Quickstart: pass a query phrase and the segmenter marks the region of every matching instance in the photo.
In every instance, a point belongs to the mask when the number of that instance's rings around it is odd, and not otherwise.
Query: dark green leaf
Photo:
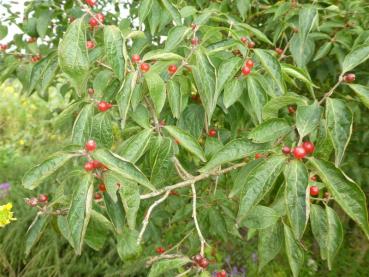
[[[327,246],[328,240],[327,242],[328,232],[328,223],[326,214],[322,207],[318,205],[314,204],[312,204],[310,208],[310,216],[311,226],[312,232],[320,248],[320,252],[322,260],[323,259],[327,259]]]
[[[122,80],[125,72],[125,62],[123,54],[123,39],[122,34],[118,27],[112,25],[110,26],[104,26],[104,44],[106,57],[114,72],[119,79]]]
[[[44,214],[37,214],[27,231],[27,237],[25,243],[25,254],[27,257],[30,253],[32,248],[37,242],[40,238],[47,224],[48,220],[48,216]]]
[[[144,129],[142,131],[126,140],[120,147],[121,151],[120,152],[121,156],[125,158],[126,160],[131,162],[134,163],[144,154],[148,145],[152,134],[152,130],[150,129]]]
[[[168,273],[172,270],[177,269],[191,262],[190,258],[184,257],[183,258],[167,259],[156,262],[152,267],[148,276],[149,277],[158,277],[163,276],[164,273]]]
[[[262,143],[275,141],[277,139],[286,135],[292,131],[291,127],[285,119],[281,119],[277,118],[276,119],[272,119],[265,121],[259,125],[250,132],[248,136],[249,139],[256,143]]]
[[[341,222],[338,216],[334,210],[328,206],[326,206],[326,213],[328,226],[327,241],[327,255],[328,267],[331,271],[332,267],[333,260],[337,254],[340,247],[343,241],[343,230]]]
[[[92,120],[95,108],[92,103],[88,105],[84,106],[78,115],[74,123],[72,135],[72,143],[82,145],[90,138],[92,129]]]
[[[304,253],[298,241],[296,241],[290,228],[286,225],[284,225],[285,245],[285,247],[290,267],[292,271],[294,277],[298,276],[302,266],[304,262]]]
[[[134,183],[127,182],[119,189],[119,193],[121,198],[126,215],[128,225],[131,230],[135,229],[137,213],[139,209],[140,204],[140,200],[139,187]]]
[[[103,247],[105,242],[108,237],[109,233],[113,229],[111,224],[109,220],[104,216],[96,211],[92,210],[90,221],[88,225],[85,237],[85,241],[88,246],[97,251],[98,251]]]
[[[247,215],[242,221],[239,226],[245,226],[249,228],[258,229],[264,229],[276,224],[277,220],[279,219],[279,215],[274,209],[264,206],[260,205],[256,205]]]
[[[316,102],[308,106],[298,106],[296,114],[296,127],[299,133],[301,138],[302,138],[309,134],[316,129],[320,121],[321,108]]]
[[[158,74],[154,73],[146,73],[144,76],[149,92],[150,97],[152,100],[157,114],[161,114],[160,113],[164,106],[166,98],[165,84],[161,77]]]
[[[120,257],[122,261],[125,261],[135,258],[139,256],[141,252],[141,246],[137,243],[138,235],[138,231],[134,230],[125,229],[122,234],[118,235],[117,238],[117,248],[119,256]]]
[[[364,44],[352,50],[344,59],[342,65],[342,73],[345,73],[353,69],[357,66],[365,61],[369,58],[369,44]]]
[[[260,259],[259,267],[259,271],[267,264],[274,259],[276,255],[280,252],[283,244],[283,227],[280,222],[276,222],[276,223],[269,227],[259,231],[258,249],[259,261]]]

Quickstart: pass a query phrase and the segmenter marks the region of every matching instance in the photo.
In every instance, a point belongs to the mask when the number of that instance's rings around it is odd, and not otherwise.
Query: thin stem
[[[288,49],[290,44],[290,40],[289,40],[283,50],[283,51],[278,59],[278,61],[281,61],[285,56],[285,54],[287,50]]]
[[[333,94],[335,90],[343,81],[343,75],[342,73],[339,77],[339,78],[336,84],[326,93],[325,94],[323,97],[318,103],[320,105],[329,97]]]
[[[98,22],[98,24],[102,26],[103,27],[104,25],[95,15],[87,6],[83,4],[81,0],[77,0],[77,1],[82,8],[84,8],[85,11]]]
[[[98,61],[96,61],[96,63],[110,70],[114,70],[109,66],[107,65],[102,62]]]
[[[172,159],[174,163],[178,174],[183,180],[186,180],[192,178],[194,177],[186,171],[188,170],[184,169],[184,168],[178,159],[174,156]]]
[[[160,126],[159,121],[156,114],[155,110],[150,100],[146,95],[144,98],[145,104],[146,102],[147,107],[151,114],[154,121],[154,126],[157,133],[160,134]]]
[[[192,270],[192,267],[190,267],[190,268],[183,272],[177,275],[176,276],[176,277],[180,277],[185,276]]]
[[[202,234],[197,218],[197,214],[196,210],[197,206],[197,195],[195,185],[195,183],[192,183],[191,186],[193,198],[193,211],[192,216],[194,220],[195,225],[200,241],[201,246],[200,249],[200,253],[203,257],[204,255],[204,251],[206,242]]]

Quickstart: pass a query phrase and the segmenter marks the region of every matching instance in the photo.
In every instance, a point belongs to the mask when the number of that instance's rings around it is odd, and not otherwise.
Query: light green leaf
[[[139,18],[141,23],[145,21],[146,18],[150,12],[153,4],[153,0],[143,0],[140,5],[139,8],[138,12]]]
[[[113,230],[111,222],[104,216],[102,214],[92,210],[91,216],[87,229],[85,237],[85,241],[87,245],[96,251],[99,251],[103,247],[106,240],[108,238],[109,232]]]
[[[0,25],[0,39],[3,39],[7,36],[8,32],[8,27],[4,25]]]
[[[97,145],[100,145],[109,148],[112,146],[114,137],[113,135],[112,120],[111,115],[107,113],[99,113],[93,117],[92,125],[91,138],[92,139],[96,141]]]
[[[119,190],[119,193],[121,198],[126,215],[128,225],[131,230],[134,230],[136,225],[136,219],[140,204],[140,197],[139,188],[137,184],[128,182],[129,183],[125,183]]]
[[[224,87],[223,102],[226,108],[228,108],[232,105],[239,99],[243,92],[243,88],[242,83],[239,79],[234,79],[227,82]]]
[[[233,57],[233,58],[226,60],[220,64],[219,69],[217,73],[217,81],[216,85],[215,98],[217,99],[220,93],[223,89],[227,81],[234,81],[233,78],[240,69],[242,64],[242,59],[238,57]]]
[[[50,21],[51,21],[52,11],[48,10],[43,10],[37,18],[37,22],[36,27],[38,35],[42,38],[44,38],[47,33]]]
[[[182,97],[179,83],[174,80],[169,80],[167,83],[167,87],[168,101],[174,117],[178,119],[180,116],[182,109]]]
[[[310,219],[312,232],[320,248],[320,253],[323,260],[327,259],[327,247],[328,239],[327,241],[328,233],[328,222],[326,214],[322,207],[316,204],[312,204],[310,208]]]
[[[320,47],[316,53],[314,58],[313,61],[316,61],[324,57],[327,57],[329,53],[332,48],[333,44],[331,41],[327,41],[329,42],[326,42]]]
[[[158,277],[163,276],[163,274],[179,268],[191,262],[190,258],[184,257],[182,258],[168,259],[160,260],[153,265],[149,273],[148,277]]]
[[[125,224],[125,215],[123,205],[118,196],[116,199],[120,201],[114,201],[114,199],[110,197],[109,192],[104,192],[104,201],[106,209],[107,214],[111,221],[117,234],[121,234],[123,231]],[[123,183],[122,186],[126,186],[126,183]]]
[[[50,55],[39,62],[33,66],[31,73],[29,89],[28,91],[30,95],[35,89],[41,94],[46,94],[47,90],[51,84],[53,82],[58,69],[58,63],[56,55]]]
[[[241,23],[243,24],[236,24],[239,26],[250,32],[255,35],[255,37],[264,42],[270,44],[268,45],[273,45],[273,44],[265,34],[258,29],[251,26],[247,24]]]
[[[263,107],[266,101],[264,90],[262,86],[259,82],[257,78],[255,78],[253,74],[246,79],[247,89],[247,94],[250,102],[251,110],[249,113],[252,111],[259,124],[262,122],[262,113]]]
[[[158,73],[145,73],[144,76],[149,92],[150,98],[152,99],[157,114],[161,114],[160,113],[164,106],[166,98],[165,85],[164,81],[163,80]]]
[[[113,71],[120,80],[122,80],[124,76],[125,66],[125,62],[123,54],[123,39],[122,34],[119,28],[115,26],[111,25],[109,26],[104,26],[104,41],[105,53],[108,63],[112,66]]]
[[[201,161],[206,162],[206,159],[203,150],[199,144],[190,134],[183,130],[177,127],[173,126],[165,126],[164,128],[172,137],[178,141],[180,146],[184,147],[186,149],[191,153],[198,157]]]
[[[35,245],[42,235],[48,222],[48,216],[44,214],[37,214],[27,231],[27,235],[25,243],[25,254],[27,257],[30,253],[33,246]]]
[[[315,44],[313,39],[309,36],[305,39],[304,39],[298,34],[294,34],[291,39],[290,44],[290,51],[297,66],[303,68],[307,65],[309,61],[313,58],[315,50]]]
[[[315,6],[310,6],[306,5],[300,10],[299,15],[299,33],[298,33],[302,40],[303,41],[305,41],[308,35],[312,29],[314,25],[318,19],[318,14],[317,10]]]
[[[90,138],[92,129],[92,120],[94,112],[94,108],[93,104],[89,104],[89,105],[84,106],[78,115],[74,123],[72,134],[72,143],[82,145]]]
[[[304,262],[304,254],[303,250],[299,244],[295,239],[291,230],[287,225],[284,225],[285,245],[286,252],[288,259],[290,267],[294,277],[298,276],[302,266]]]
[[[317,88],[317,87],[310,79],[310,77],[307,72],[303,70],[300,68],[298,68],[289,64],[282,64],[282,71],[286,74],[294,78],[296,78],[310,86]]]
[[[68,221],[71,237],[73,241],[74,247],[77,255],[81,255],[83,241],[85,236],[87,227],[91,214],[92,207],[93,185],[93,176],[90,174],[83,177],[80,182],[76,184],[76,187],[69,210],[67,219]]]
[[[351,111],[344,101],[337,99],[328,98],[326,101],[326,109],[327,129],[335,150],[335,162],[336,166],[339,166],[343,158],[346,149],[349,143],[351,137],[353,124],[353,116]]]
[[[23,178],[22,185],[27,189],[33,189],[37,187],[50,176],[54,173],[72,158],[73,154],[62,152],[58,152],[53,155],[49,158],[27,171]]]
[[[304,99],[299,96],[287,95],[285,96],[275,97],[265,104],[264,108],[263,109],[263,118],[264,120],[272,118],[277,118],[278,116],[278,112],[280,109],[289,105],[295,104],[300,105],[307,105],[307,100]]]
[[[176,49],[190,32],[191,32],[191,28],[186,26],[179,26],[172,28],[168,33],[168,35],[167,39],[165,43],[165,48],[163,48],[167,51],[171,51]]]
[[[128,73],[120,90],[118,93],[117,100],[119,110],[121,119],[121,129],[124,130],[128,112],[129,110],[132,96],[136,83],[137,77],[137,73]]]
[[[369,44],[365,44],[360,46],[353,49],[344,59],[342,65],[342,73],[345,73],[353,69],[357,66],[366,61],[369,57]]]
[[[249,133],[248,138],[252,140],[253,142],[258,143],[263,143],[273,141],[288,134],[288,133],[292,131],[291,127],[285,119],[279,118],[275,118],[277,119],[272,119],[265,121],[259,125],[257,126]]]
[[[137,245],[138,231],[134,230],[125,229],[122,234],[118,235],[117,238],[117,248],[119,256],[123,262],[124,261],[125,261],[133,259],[139,256],[141,252],[141,247],[138,243]]]
[[[185,59],[181,56],[177,54],[160,49],[156,49],[158,50],[154,50],[150,51],[143,56],[142,61],[155,60],[165,60],[163,61],[170,60],[181,60]]]
[[[346,177],[342,171],[329,162],[313,158],[309,158],[310,162],[314,167],[317,170],[318,174],[325,184],[335,200],[350,217],[361,227],[368,239],[369,239],[369,228],[366,199],[365,195],[359,186],[354,182]]]
[[[368,86],[364,86],[359,84],[349,84],[350,88],[355,92],[363,104],[369,109],[369,88]]]
[[[284,172],[285,180],[286,184],[285,189],[285,201],[287,209],[287,213],[291,228],[294,234],[296,239],[301,239],[305,230],[308,218],[309,218],[309,204],[306,200],[306,189],[308,185],[308,172],[305,166],[301,161],[297,160],[291,160],[286,166]]]
[[[247,215],[242,221],[239,226],[245,226],[249,228],[258,229],[264,229],[269,227],[275,224],[279,218],[279,214],[273,209],[265,206],[260,205],[256,205]]]
[[[327,256],[328,266],[329,270],[331,270],[333,261],[338,252],[339,249],[343,241],[343,228],[340,220],[338,216],[334,210],[328,206],[326,206],[326,213],[328,226],[327,241]]]
[[[267,264],[276,257],[276,256],[280,251],[283,245],[283,227],[280,222],[276,222],[276,223],[269,227],[259,231],[258,244],[259,268],[259,272]]]
[[[247,17],[247,13],[251,7],[251,1],[249,0],[237,0],[236,2],[237,8],[243,20]]]
[[[171,159],[173,156],[173,140],[170,138],[156,137],[153,141],[150,146],[150,153],[149,157],[151,170],[150,182],[156,187],[163,185],[170,176],[170,172],[173,168]]]
[[[314,103],[308,106],[298,106],[296,114],[296,127],[299,133],[302,138],[314,131],[317,127],[320,121],[321,109],[321,107],[317,104],[319,103],[314,102]]]
[[[172,1],[164,0],[160,0],[163,5],[165,8],[169,13],[173,19],[177,26],[178,25],[182,25],[182,21],[181,16],[179,12],[175,6],[170,2]]]
[[[149,143],[152,134],[152,130],[150,129],[145,129],[123,142],[123,144],[119,147],[121,156],[127,160],[133,163],[137,162],[137,161],[145,152]]]

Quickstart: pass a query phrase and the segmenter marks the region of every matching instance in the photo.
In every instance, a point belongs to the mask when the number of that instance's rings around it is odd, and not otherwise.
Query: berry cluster
[[[141,63],[141,59],[139,55],[137,54],[133,54],[131,58],[132,62],[136,64],[140,64],[140,70],[145,73],[149,71],[150,69],[150,65],[147,63]]]
[[[46,205],[48,202],[48,196],[44,194],[39,194],[37,198],[36,197],[28,198],[25,201],[28,206],[32,207],[36,207],[38,205]]]
[[[105,20],[105,16],[101,13],[97,13],[95,16],[90,18],[89,23],[90,27],[93,29],[98,27],[99,23],[103,24]]]
[[[200,254],[197,254],[197,255],[193,257],[193,259],[194,263],[198,265],[200,267],[206,269],[208,267],[209,263],[208,259],[207,259]]]
[[[98,104],[98,110],[102,112],[105,112],[109,110],[112,106],[112,104],[105,101],[100,101]]]
[[[42,58],[43,57],[39,54],[37,55],[35,55],[31,57],[31,61],[34,63],[35,63],[39,62]]]
[[[254,63],[251,59],[247,59],[245,63],[241,70],[243,75],[246,76],[250,74],[253,67],[254,67]]]
[[[250,40],[250,41],[245,37],[241,37],[241,39],[240,39],[243,44],[247,45],[247,47],[251,49],[255,47],[255,42],[254,42]]]
[[[216,273],[216,277],[227,277],[227,272],[224,270],[222,270]]]
[[[315,151],[315,147],[313,143],[309,141],[306,141],[301,145],[294,148],[292,152],[293,152],[294,157],[297,159],[301,159],[305,158],[306,155],[311,154]],[[287,146],[285,146],[282,148],[282,152],[287,155],[289,155],[291,152],[291,148]]]
[[[0,44],[0,50],[3,51],[7,50],[8,46],[7,44]]]

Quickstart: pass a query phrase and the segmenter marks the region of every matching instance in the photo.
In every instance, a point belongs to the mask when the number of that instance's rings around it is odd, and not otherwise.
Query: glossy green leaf
[[[71,238],[73,241],[75,250],[77,255],[80,255],[82,250],[82,246],[86,232],[87,226],[89,222],[91,214],[92,207],[93,185],[93,176],[89,174],[85,176],[81,179],[80,183],[75,184],[76,186],[75,191],[73,195],[71,204],[67,217],[70,230]]]
[[[190,134],[183,130],[177,127],[173,126],[165,126],[164,128],[173,138],[179,142],[179,145],[183,147],[191,153],[198,157],[201,161],[206,162],[206,159],[203,150],[199,144]]]
[[[282,248],[283,244],[283,227],[280,222],[276,222],[276,223],[266,228],[259,231],[258,245],[259,267],[259,271],[272,260],[275,258]]]
[[[258,229],[264,229],[276,224],[276,223],[279,218],[279,214],[271,208],[264,206],[260,205],[256,205],[247,215],[242,221],[239,226],[245,226],[249,228]]]
[[[114,201],[114,199],[110,197],[109,193],[108,192],[104,192],[104,201],[106,209],[107,214],[114,227],[116,233],[118,234],[122,234],[125,224],[125,214],[122,202],[120,200],[118,196],[117,200],[119,201]],[[127,184],[125,183],[119,185],[124,186]]]
[[[219,69],[217,73],[217,81],[215,95],[216,100],[223,89],[227,81],[236,81],[232,79],[240,69],[242,64],[242,60],[238,57],[233,57],[233,58],[226,60],[222,63],[220,64]]]
[[[342,73],[345,73],[353,69],[357,66],[366,61],[369,57],[369,44],[365,44],[360,46],[353,49],[344,59],[342,65]]]
[[[48,222],[48,216],[44,214],[37,214],[27,231],[27,236],[25,242],[25,254],[27,257],[30,253],[33,246],[35,245],[42,235]]]
[[[333,45],[333,43],[329,41],[330,42],[325,42],[317,51],[314,57],[313,61],[316,61],[327,56],[331,50]]]
[[[320,252],[322,260],[323,259],[327,259],[327,247],[328,239],[327,241],[328,233],[328,222],[326,213],[323,208],[319,205],[315,204],[312,204],[310,208],[310,218],[312,233],[320,248]]]
[[[128,161],[135,163],[145,152],[149,144],[150,139],[152,134],[152,130],[150,129],[145,129],[123,142],[123,144],[119,147],[121,156]]]
[[[32,168],[28,171],[26,173],[22,181],[22,185],[27,189],[33,189],[37,187],[50,176],[54,173],[65,164],[73,157],[73,154],[62,152],[58,152],[53,155],[41,163]]]
[[[317,171],[319,176],[323,181],[331,193],[335,200],[350,217],[361,227],[365,234],[369,238],[369,228],[367,208],[366,198],[365,195],[359,186],[352,180],[347,178],[341,170],[335,167],[332,163],[314,158],[309,158],[310,162]]]
[[[58,63],[56,55],[50,55],[39,62],[33,66],[30,78],[30,82],[28,91],[31,93],[36,89],[39,93],[43,94],[47,92],[47,90],[51,84],[53,82],[58,69]]]
[[[333,261],[338,252],[339,249],[343,241],[343,228],[340,220],[338,216],[334,210],[328,206],[326,206],[326,213],[328,226],[327,241],[327,256],[328,266],[329,270],[331,270]]]
[[[62,71],[67,75],[79,94],[81,94],[86,91],[86,86],[89,75],[89,63],[88,52],[86,46],[86,40],[84,18],[81,18],[74,21],[69,26],[62,40],[59,45],[58,50],[59,64]]]
[[[112,119],[110,114],[106,113],[99,113],[93,117],[91,134],[90,138],[96,141],[97,145],[98,145],[109,148],[112,146],[114,137],[113,136]]]
[[[308,106],[298,106],[296,113],[296,127],[300,135],[300,137],[304,137],[314,131],[317,127],[320,121],[321,109],[317,102],[314,103]]]
[[[328,98],[326,104],[326,109],[327,129],[335,150],[335,163],[337,167],[342,161],[345,151],[350,141],[351,136],[352,132],[353,122],[353,116],[351,111],[344,101],[337,99]]]
[[[270,45],[274,45],[273,44],[265,34],[258,29],[253,27],[248,24],[247,24],[241,23],[243,24],[237,24],[241,27],[253,34],[257,38],[262,41]]]
[[[231,106],[239,99],[243,92],[243,88],[242,83],[239,79],[233,79],[225,83],[224,87],[223,102],[226,108],[228,108]]]
[[[169,13],[173,19],[176,25],[182,25],[182,21],[181,16],[179,12],[175,6],[173,5],[171,1],[167,0],[160,0],[163,5],[165,8]]]
[[[309,75],[308,75],[307,71],[289,64],[282,64],[282,72],[283,72],[294,78],[298,79],[303,82],[310,86],[315,87],[317,87],[311,80]]]
[[[121,129],[124,130],[127,118],[127,116],[130,106],[130,104],[136,83],[137,77],[137,73],[129,73],[126,77],[122,86],[119,92],[118,91],[117,101],[120,114],[121,122]]]
[[[177,54],[160,49],[156,50],[153,50],[147,53],[142,57],[142,61],[155,60],[182,60],[183,58],[183,57]]]
[[[140,204],[140,198],[139,187],[134,183],[128,183],[130,182],[126,183],[119,189],[119,193],[121,198],[126,215],[128,225],[131,230],[134,230],[136,225],[136,219]]]
[[[305,166],[301,161],[297,160],[293,160],[288,163],[285,168],[284,173],[286,185],[285,188],[285,200],[287,209],[287,213],[291,228],[295,236],[298,240],[302,238],[309,216],[309,205],[306,199],[306,189],[308,185],[308,172]]]
[[[252,75],[246,79],[247,89],[247,94],[250,102],[251,108],[250,112],[248,113],[252,112],[260,125],[261,121],[262,123],[262,115],[263,107],[266,101],[266,97],[262,85],[257,81],[259,80]]]
[[[136,258],[140,255],[141,251],[141,246],[137,244],[138,232],[134,230],[125,229],[122,234],[118,235],[117,238],[117,248],[119,256],[123,262],[124,261],[131,260],[131,259]]]
[[[349,84],[350,88],[355,92],[363,104],[369,109],[369,88],[368,86],[364,86],[359,84]]]
[[[278,116],[278,112],[280,109],[289,105],[297,104],[300,105],[306,105],[307,101],[299,96],[286,95],[286,96],[275,97],[265,104],[264,108],[263,109],[263,118],[264,120],[272,118],[277,118]]]
[[[317,9],[316,7],[312,5],[313,6],[305,5],[299,12],[299,33],[298,33],[302,40],[302,41],[306,40],[307,36],[310,32],[318,19],[318,14]]]
[[[169,178],[173,163],[171,159],[173,156],[173,140],[170,138],[165,138],[159,137],[151,144],[150,151],[150,155],[149,155],[151,171],[150,180],[152,184],[156,187],[158,187],[166,183],[167,178]]]
[[[310,37],[306,37],[308,38],[304,39],[298,34],[294,34],[291,39],[290,44],[290,51],[297,66],[303,68],[307,65],[309,61],[313,58],[315,50],[315,45],[314,40]]]
[[[172,113],[175,118],[180,118],[180,116],[182,109],[182,98],[180,90],[180,86],[179,83],[173,80],[169,80],[167,83],[167,88],[168,100]]]
[[[284,225],[285,244],[285,248],[289,263],[293,276],[296,277],[298,276],[302,266],[304,262],[304,253],[302,247],[300,246],[298,241],[296,241],[290,228],[286,225]]]
[[[95,108],[92,103],[88,105],[84,106],[78,115],[74,123],[72,134],[72,143],[82,145],[90,138],[92,129],[92,120]]]
[[[281,119],[275,118],[277,119],[272,119],[265,121],[259,125],[257,126],[249,133],[248,138],[252,140],[253,142],[258,143],[262,143],[275,141],[277,139],[286,135],[292,131],[291,127],[285,119]]]
[[[161,114],[160,113],[164,106],[166,98],[165,84],[163,80],[158,74],[154,73],[146,73],[144,76],[149,92],[150,97],[152,100],[157,114]]]
[[[104,26],[104,41],[105,53],[108,63],[112,67],[113,71],[120,80],[122,80],[124,76],[125,66],[125,62],[123,54],[123,39],[122,34],[118,27],[112,25],[108,26]]]
[[[143,0],[140,5],[139,8],[138,13],[140,21],[140,22],[144,22],[146,18],[149,14],[152,8],[153,2],[153,0]]]
[[[191,262],[190,258],[184,257],[182,258],[166,259],[158,261],[159,262],[154,263],[148,275],[148,277],[158,277],[163,276],[163,274],[179,268]]]
[[[175,50],[181,43],[185,38],[191,31],[191,28],[186,26],[178,26],[173,28],[168,32],[168,36],[165,45],[165,50],[170,51]]]
[[[85,237],[85,241],[87,245],[96,251],[99,251],[104,246],[105,242],[108,237],[109,233],[113,230],[111,223],[107,218],[100,213],[97,212],[93,210],[92,209],[91,216],[87,229]]]

